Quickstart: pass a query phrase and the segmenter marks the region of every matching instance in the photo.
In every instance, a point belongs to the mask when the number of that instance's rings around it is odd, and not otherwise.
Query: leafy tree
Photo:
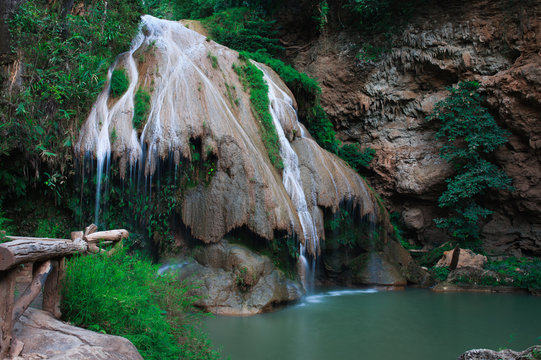
[[[478,199],[490,189],[512,190],[511,179],[498,167],[484,158],[488,154],[507,142],[508,132],[500,128],[487,110],[482,104],[483,99],[478,92],[479,84],[475,82],[464,82],[459,84],[457,88],[449,88],[451,94],[444,100],[436,104],[434,111],[428,118],[429,121],[436,120],[440,122],[440,127],[436,134],[436,139],[442,139],[444,143],[440,150],[440,156],[452,164],[456,172],[455,176],[447,180],[447,190],[440,196],[438,203],[440,207],[449,209],[449,217],[434,219],[438,227],[448,230],[452,236],[460,240],[476,240],[479,236],[478,227],[480,220],[493,212],[478,204]]]

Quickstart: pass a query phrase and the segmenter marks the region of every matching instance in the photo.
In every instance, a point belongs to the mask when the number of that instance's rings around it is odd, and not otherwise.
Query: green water
[[[224,357],[230,356],[232,360],[254,359],[285,360],[291,359],[330,360],[337,359],[418,360],[455,359],[466,350],[474,348],[509,348],[522,350],[541,341],[541,304],[541,297],[512,294],[436,293],[419,289],[410,289],[405,291],[390,292],[370,290],[320,290],[300,303],[275,312],[251,317],[218,317],[210,319],[206,322],[210,337],[217,347],[221,347]]]

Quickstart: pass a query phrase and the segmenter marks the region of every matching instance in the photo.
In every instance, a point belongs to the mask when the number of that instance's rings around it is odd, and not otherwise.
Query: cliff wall
[[[409,231],[408,238],[422,244],[441,243],[447,236],[435,226],[432,219],[445,214],[437,206],[437,199],[445,188],[445,179],[452,175],[452,169],[439,157],[434,126],[424,121],[436,102],[447,96],[445,88],[467,80],[478,81],[487,100],[486,105],[499,124],[510,132],[509,142],[496,152],[493,160],[512,177],[516,192],[491,193],[484,200],[487,207],[495,211],[482,227],[482,238],[488,251],[521,255],[541,255],[541,122],[541,66],[541,1],[498,1],[476,0],[471,1],[450,1],[443,4],[430,2],[416,9],[407,24],[392,35],[391,44],[376,60],[359,60],[364,44],[378,44],[348,24],[348,9],[332,1],[328,28],[317,36],[289,31],[283,38],[288,50],[287,55],[297,68],[319,79],[323,90],[322,103],[338,131],[339,137],[346,142],[358,142],[364,147],[373,147],[377,152],[367,179],[378,192],[384,195],[388,209],[399,213]],[[302,19],[301,4],[281,19],[285,26],[301,26],[290,23],[297,15]]]

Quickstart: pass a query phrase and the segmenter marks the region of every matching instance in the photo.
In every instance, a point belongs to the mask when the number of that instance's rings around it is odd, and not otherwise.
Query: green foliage
[[[324,1],[320,1],[316,8],[316,13],[314,17],[313,17],[317,24],[317,28],[319,32],[321,32],[325,31],[328,21],[329,5],[327,1],[323,0]]]
[[[508,285],[521,288],[537,289],[541,289],[541,259],[535,259],[510,257],[505,260],[490,261],[485,265],[485,269],[494,271],[505,279],[508,278],[512,280],[504,283],[501,285]]]
[[[9,240],[6,237],[6,235],[10,235],[12,230],[11,226],[12,220],[6,217],[6,215],[2,207],[2,202],[0,197],[0,244]]]
[[[277,38],[277,31],[274,30],[275,21],[265,20],[262,12],[246,7],[232,8],[218,12],[202,21],[203,25],[207,28],[213,40],[238,51],[256,52],[262,49],[273,54],[278,54],[284,51]]]
[[[358,171],[361,171],[362,168],[367,168],[375,155],[375,150],[372,148],[367,148],[362,152],[357,144],[344,144],[339,150],[338,155],[344,160],[353,168]]]
[[[0,184],[6,201],[14,208],[37,192],[41,195],[39,202],[44,202],[43,196],[52,199],[59,209],[67,205],[71,198],[73,169],[73,143],[82,122],[103,86],[108,67],[119,53],[126,51],[137,30],[141,8],[139,0],[121,0],[108,3],[106,12],[104,2],[76,0],[73,5],[76,15],[62,12],[62,2],[50,2],[43,0],[28,0],[22,2],[9,21],[9,30],[13,40],[12,45],[22,68],[21,86],[8,91],[6,86],[0,95],[0,137],[5,140],[0,142]],[[25,219],[21,215],[13,219],[19,234],[35,235],[34,230],[39,226],[43,232],[50,234],[45,223],[37,224],[38,217],[29,212],[31,216]],[[39,205],[33,204],[34,210],[43,207]]]
[[[134,97],[134,106],[133,127],[138,130],[142,128],[143,125],[148,116],[150,109],[150,104],[151,98],[149,93],[140,87],[137,91]]]
[[[66,230],[60,227],[63,225],[55,221],[57,219],[44,218],[46,219],[37,219],[37,227],[35,232],[35,236],[38,237],[61,238],[64,231]]]
[[[193,298],[187,295],[187,288],[185,284],[176,280],[170,276],[156,276],[157,268],[146,261],[133,256],[129,256],[123,251],[119,251],[110,256],[100,254],[74,257],[68,261],[63,288],[62,311],[66,319],[77,326],[82,326],[92,330],[125,337],[135,345],[145,359],[168,359],[189,358],[216,359],[220,356],[209,347],[208,341],[201,342],[193,338],[194,328],[185,323],[191,315]],[[179,343],[181,339],[185,339],[184,343]]]
[[[217,69],[218,67],[218,60],[216,56],[214,55],[209,51],[207,54],[207,58],[211,61],[211,64],[214,69]]]
[[[500,128],[485,107],[482,106],[482,97],[477,91],[480,85],[475,82],[463,82],[455,89],[449,89],[451,93],[446,99],[436,104],[435,109],[427,120],[437,120],[441,123],[435,138],[444,140],[444,144],[440,150],[440,156],[452,164],[456,172],[454,177],[446,180],[448,189],[440,196],[438,203],[440,207],[449,208],[451,215],[447,218],[434,219],[439,228],[448,229],[452,236],[463,241],[479,238],[478,227],[479,221],[493,212],[480,206],[476,199],[485,194],[488,189],[512,190],[511,179],[498,167],[482,157],[493,151],[507,141],[508,133]]]
[[[111,82],[110,87],[111,95],[115,98],[120,96],[125,93],[129,86],[129,80],[126,71],[123,69],[114,69],[111,76]]]
[[[354,248],[357,243],[357,238],[358,234],[354,231],[350,231],[353,226],[353,218],[347,210],[341,208],[331,216],[329,216],[324,225],[325,230],[329,232],[333,236],[328,236],[328,241],[335,242],[336,244],[350,248]]]
[[[424,266],[429,268],[434,266],[441,258],[442,257],[444,252],[447,251],[451,250],[455,247],[452,243],[448,242],[438,247],[431,250],[422,257],[419,262],[421,266]]]
[[[447,279],[449,272],[449,268],[447,267],[437,267],[433,266],[435,267],[430,268],[430,271],[436,280],[441,281],[439,282],[444,281]]]
[[[0,145],[0,153],[8,155],[22,150],[25,163],[39,164],[43,162],[60,170],[54,172],[64,173],[71,162],[71,145],[76,131],[102,87],[107,68],[117,54],[127,49],[137,29],[139,18],[140,3],[135,0],[124,0],[109,4],[106,13],[103,2],[86,3],[77,0],[73,7],[82,6],[83,10],[77,15],[62,16],[59,6],[49,6],[45,0],[30,0],[22,3],[9,22],[14,48],[20,53],[25,72],[20,92],[3,94],[4,98],[0,103],[0,136],[8,140]],[[14,168],[12,175],[17,176]],[[2,178],[10,178],[4,174]]]
[[[357,14],[357,18],[361,31],[369,34],[390,32],[401,26],[406,21],[407,21],[414,12],[416,8],[424,3],[424,0],[409,0],[405,1],[397,0],[349,0],[345,6]]]
[[[269,110],[270,105],[268,95],[268,87],[263,78],[263,73],[254,65],[249,61],[245,61],[241,67],[235,66],[235,70],[239,76],[243,84],[250,92],[250,99],[254,115],[261,125],[262,139],[268,153],[271,163],[279,170],[283,170],[283,163],[280,155],[280,151],[278,135],[274,126],[273,120]]]

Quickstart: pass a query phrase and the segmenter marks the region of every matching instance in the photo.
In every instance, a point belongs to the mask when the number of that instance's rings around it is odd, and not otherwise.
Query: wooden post
[[[16,273],[13,269],[9,271],[0,271],[0,349],[0,359],[4,359],[8,354],[12,339],[13,321],[12,317],[14,305],[14,296]]]
[[[15,323],[32,302],[39,294],[45,283],[48,276],[52,269],[51,261],[48,260],[42,263],[34,263],[34,273],[32,282],[28,286],[24,292],[17,300],[14,306],[13,311],[13,323]]]
[[[63,257],[58,260],[53,260],[51,263],[53,267],[51,272],[47,278],[44,289],[43,294],[43,304],[42,309],[49,312],[58,319],[61,317],[60,305],[61,297],[61,284],[64,276],[65,266],[65,258]]]
[[[460,248],[458,244],[457,244],[453,252],[452,257],[449,268],[450,271],[452,271],[456,269],[459,261],[460,252]]]

